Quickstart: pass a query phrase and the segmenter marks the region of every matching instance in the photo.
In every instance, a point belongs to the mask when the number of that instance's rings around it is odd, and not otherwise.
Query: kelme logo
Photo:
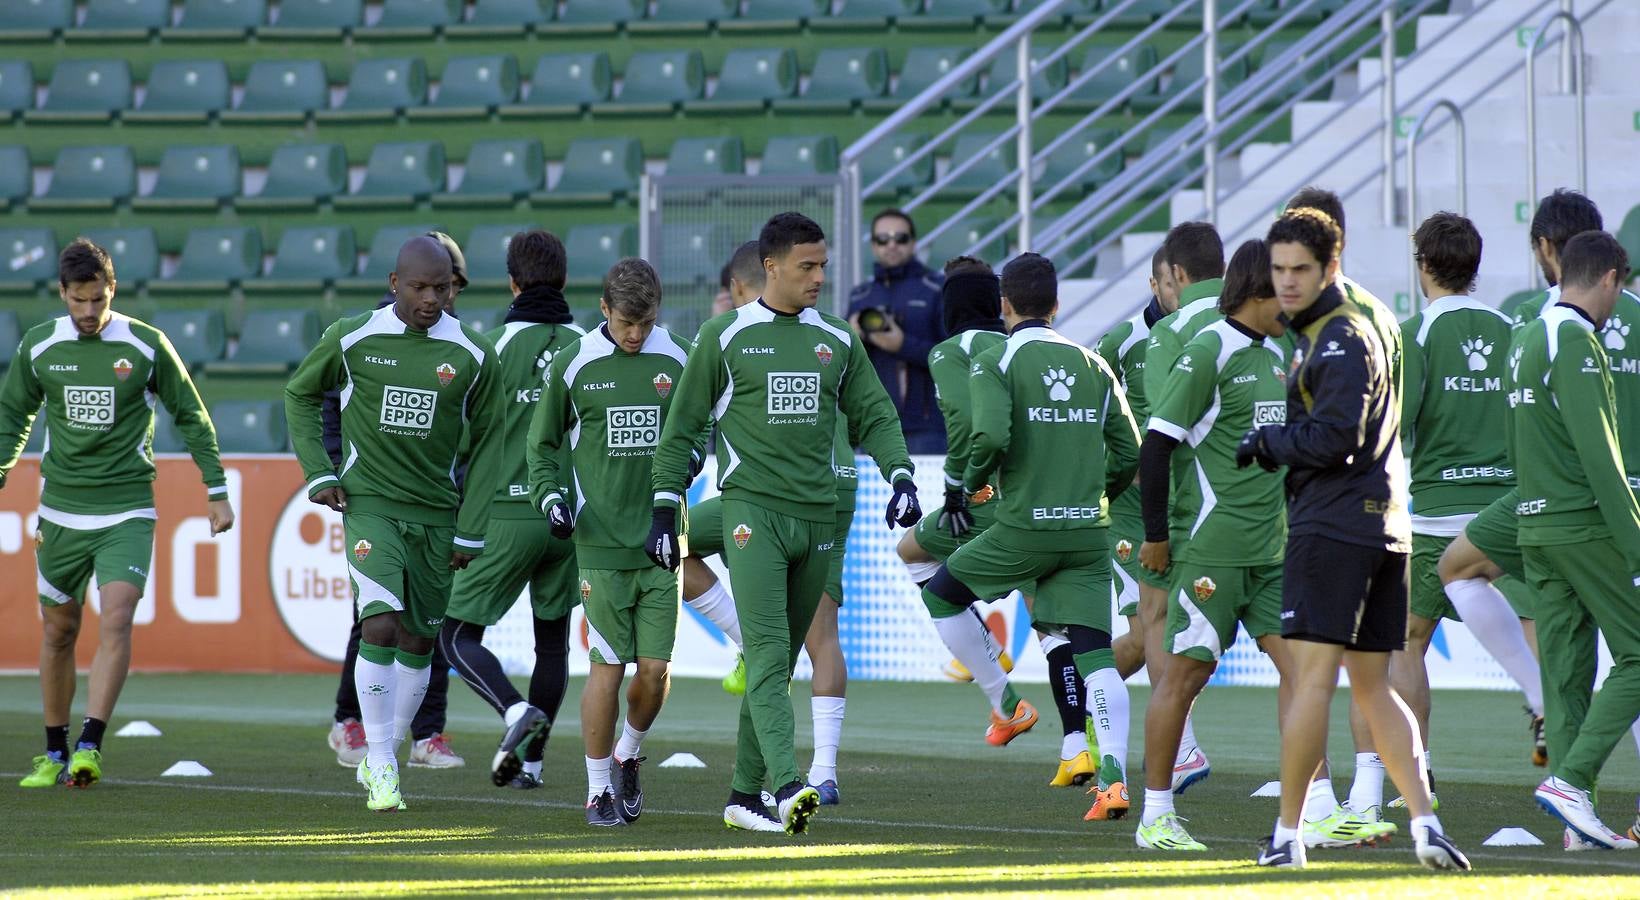
[[[751,529],[746,524],[742,523],[735,527],[732,533],[732,537],[737,548],[744,549],[747,545],[752,535]]]
[[[453,366],[446,362],[439,365],[436,370],[436,374],[441,386],[448,386],[456,375],[456,370]]]
[[[1193,591],[1198,601],[1204,602],[1210,599],[1216,591],[1216,583],[1209,577],[1203,576],[1196,579],[1193,583]]]
[[[368,556],[372,549],[372,545],[368,540],[360,539],[353,545],[353,553],[357,561],[364,561]]]
[[[672,388],[673,380],[664,372],[657,374],[652,381],[659,397],[663,399],[668,397]]]
[[[127,379],[133,370],[133,365],[129,359],[122,357],[115,362],[113,368],[115,374],[118,379],[123,382]]]

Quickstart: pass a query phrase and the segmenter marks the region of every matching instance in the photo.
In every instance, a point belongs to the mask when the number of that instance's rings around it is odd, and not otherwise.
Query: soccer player
[[[1417,856],[1428,866],[1468,868],[1468,862],[1442,833],[1423,775],[1415,722],[1388,682],[1389,652],[1405,646],[1410,525],[1404,505],[1404,464],[1399,445],[1399,411],[1391,381],[1392,362],[1375,328],[1336,285],[1342,231],[1324,214],[1312,209],[1294,209],[1278,220],[1268,234],[1274,284],[1289,330],[1297,333],[1296,363],[1289,377],[1286,422],[1249,430],[1237,450],[1237,465],[1259,464],[1269,471],[1285,465],[1289,531],[1283,570],[1282,633],[1291,651],[1295,683],[1282,725],[1281,810],[1273,834],[1257,859],[1261,866],[1303,867],[1306,842],[1299,837],[1309,787],[1323,763],[1329,709],[1341,662],[1349,670],[1352,694],[1364,715],[1387,771],[1407,799]]]
[[[213,536],[232,528],[234,517],[212,424],[186,369],[162,331],[111,309],[117,286],[113,263],[104,249],[81,237],[61,250],[58,266],[59,293],[67,313],[27,330],[0,389],[0,487],[16,463],[43,405],[48,439],[40,464],[43,481],[35,546],[43,630],[40,675],[47,748],[20,783],[22,787],[91,786],[102,777],[102,739],[129,670],[132,619],[146,587],[154,540],[154,465],[151,448],[156,400],[171,412],[206,485],[208,518]],[[72,752],[67,742],[70,712],[76,685],[75,649],[83,614],[82,599],[94,574],[99,596],[99,641],[90,674],[86,715]]]
[[[645,529],[642,512],[650,507],[652,463],[691,344],[656,325],[662,299],[659,276],[645,260],[630,257],[617,261],[605,276],[599,305],[607,322],[556,356],[549,370],[545,392],[535,414],[528,443],[531,500],[549,519],[557,538],[574,536],[592,665],[582,697],[581,715],[588,783],[586,819],[593,826],[620,826],[637,820],[642,813],[641,743],[666,701],[678,613],[679,585],[675,571],[652,567],[644,552]],[[627,693],[627,713],[618,745],[614,733],[621,685],[629,663],[637,669]]]
[[[1437,625],[1442,618],[1459,619],[1441,586],[1438,571],[1439,557],[1477,513],[1509,489],[1514,479],[1504,437],[1496,426],[1508,416],[1503,373],[1512,330],[1508,317],[1471,296],[1482,253],[1482,238],[1470,219],[1443,211],[1421,222],[1413,238],[1421,288],[1429,306],[1402,324],[1404,373],[1401,433],[1411,452],[1412,546],[1407,648],[1391,655],[1392,682],[1415,716],[1429,766],[1430,690],[1424,658]],[[1541,710],[1541,689],[1535,680],[1525,688],[1531,709]]]
[[[310,500],[343,513],[352,585],[363,629],[355,675],[368,749],[357,775],[368,791],[367,808],[380,812],[403,808],[395,755],[427,688],[432,650],[449,602],[452,575],[482,553],[499,472],[504,425],[500,375],[493,346],[484,337],[441,310],[452,288],[451,257],[435,239],[418,235],[402,245],[389,280],[395,304],[333,323],[287,383],[285,401],[292,444],[306,476]],[[342,430],[347,453],[338,473],[323,448],[320,413],[323,392],[343,387]],[[452,478],[464,439],[471,459],[464,498]]]
[[[679,564],[678,519],[696,439],[714,415],[717,420],[725,552],[745,644],[748,685],[742,701],[736,763],[724,820],[730,827],[802,833],[819,803],[819,792],[800,779],[795,759],[793,714],[787,688],[801,640],[807,634],[825,585],[836,529],[835,428],[839,412],[893,487],[886,517],[889,524],[910,527],[921,517],[911,465],[892,405],[861,344],[843,320],[817,311],[827,257],[825,235],[815,222],[796,213],[779,213],[766,223],[758,239],[767,282],[761,300],[705,323],[676,388],[679,395],[655,453],[653,522],[645,547],[655,565],[674,570]],[[759,795],[766,780],[774,787],[777,815],[771,818]]]
[[[544,747],[567,688],[569,617],[578,600],[574,546],[564,537],[552,534],[549,521],[530,505],[526,455],[527,435],[551,360],[581,336],[562,292],[566,271],[565,249],[557,236],[537,230],[515,234],[507,245],[506,262],[513,299],[502,325],[485,335],[495,347],[503,397],[502,483],[498,484],[486,538],[487,552],[454,576],[449,605],[437,644],[466,683],[503,718],[504,732],[492,765],[492,778],[497,785],[529,789],[540,786]],[[526,702],[482,639],[486,629],[498,623],[527,587],[530,593],[535,655]],[[521,764],[515,751],[528,738]]]
[[[1044,630],[1062,629],[1076,658],[1101,756],[1095,801],[1086,819],[1119,819],[1129,807],[1125,776],[1129,708],[1126,687],[1114,666],[1110,634],[1111,617],[1107,498],[1130,486],[1137,466],[1137,428],[1112,370],[1097,354],[1060,336],[1049,324],[1057,311],[1057,277],[1051,260],[1026,252],[1003,267],[1000,306],[1010,337],[978,354],[971,364],[972,443],[962,487],[972,496],[994,482],[1005,485],[993,525],[954,552],[922,591],[948,649],[975,673],[988,660],[986,642],[970,626],[969,606],[1034,585],[1033,619]],[[994,728],[1007,728],[1025,705],[1005,682],[990,689]]]
[[[1560,292],[1555,304],[1522,328],[1510,353],[1510,432],[1519,474],[1519,542],[1529,581],[1540,597],[1537,626],[1543,666],[1551,775],[1535,790],[1537,802],[1585,841],[1615,849],[1635,848],[1637,842],[1612,831],[1599,819],[1592,798],[1601,767],[1640,712],[1640,570],[1640,515],[1625,473],[1611,373],[1600,331],[1611,317],[1629,270],[1627,255],[1616,239],[1602,231],[1572,237],[1561,253]],[[1614,663],[1600,692],[1591,698],[1597,660],[1597,630],[1605,636]]]
[[[1218,309],[1226,317],[1207,326],[1186,344],[1160,397],[1156,398],[1140,457],[1145,539],[1139,551],[1142,565],[1154,572],[1173,570],[1164,646],[1171,657],[1147,707],[1145,731],[1146,783],[1144,809],[1135,840],[1140,848],[1176,851],[1206,850],[1188,834],[1174,808],[1171,770],[1177,754],[1185,717],[1243,623],[1281,675],[1279,722],[1291,687],[1291,664],[1281,632],[1281,562],[1286,535],[1283,485],[1278,473],[1236,467],[1236,450],[1245,431],[1285,421],[1285,371],[1281,357],[1265,340],[1284,331],[1271,277],[1269,252],[1262,240],[1249,240],[1239,248],[1229,264]],[[1199,512],[1176,559],[1172,559],[1169,535],[1170,457],[1182,443],[1193,447],[1193,476],[1185,483]]]

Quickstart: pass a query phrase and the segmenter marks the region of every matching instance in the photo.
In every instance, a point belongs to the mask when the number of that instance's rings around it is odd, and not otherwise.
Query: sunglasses
[[[892,243],[893,244],[905,245],[911,243],[913,239],[912,235],[906,232],[898,232],[891,234],[875,234],[872,238],[873,243],[878,246],[886,246]]]

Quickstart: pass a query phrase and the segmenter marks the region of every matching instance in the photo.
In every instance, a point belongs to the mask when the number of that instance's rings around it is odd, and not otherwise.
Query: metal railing
[[[1581,191],[1587,192],[1587,138],[1585,121],[1586,89],[1584,50],[1584,33],[1579,17],[1570,11],[1571,0],[1562,0],[1562,9],[1546,18],[1534,32],[1525,54],[1524,66],[1526,102],[1525,118],[1527,175],[1527,194],[1529,201],[1535,203],[1539,197],[1537,187],[1537,138],[1536,57],[1549,28],[1558,21],[1562,23],[1569,39],[1562,42],[1560,91],[1567,92],[1569,79],[1575,79],[1575,93],[1577,165],[1577,187]],[[1537,267],[1533,267],[1533,287],[1542,287],[1542,273]]]
[[[1435,114],[1443,110],[1447,112],[1454,127],[1457,140],[1455,159],[1455,171],[1459,215],[1467,215],[1467,135],[1463,112],[1458,105],[1446,98],[1433,102],[1419,117],[1408,134],[1406,158],[1406,205],[1408,226],[1415,228],[1420,222],[1417,209],[1417,154],[1418,144],[1427,126]],[[1410,312],[1419,312],[1421,291],[1416,254],[1408,252],[1408,292]]]

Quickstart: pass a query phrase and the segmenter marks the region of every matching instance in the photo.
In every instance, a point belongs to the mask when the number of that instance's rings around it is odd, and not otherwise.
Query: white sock
[[[1298,840],[1297,828],[1284,826],[1278,818],[1273,830],[1273,845],[1278,846],[1288,842],[1294,842],[1294,852],[1302,853],[1302,842]]]
[[[939,570],[941,563],[934,561],[925,562],[905,563],[907,569],[913,582],[922,584],[930,580]]]
[[[975,683],[983,690],[997,716],[1005,716],[1002,705],[1008,683],[1008,679],[993,653],[988,629],[974,616],[965,611],[956,615],[934,620],[934,624],[942,640],[950,651],[973,675]]]
[[[1455,581],[1444,586],[1444,591],[1466,626],[1485,650],[1495,658],[1525,694],[1527,702],[1536,715],[1542,715],[1543,699],[1540,666],[1526,641],[1517,615],[1509,605],[1506,597],[1489,580],[1478,578]]]
[[[1063,735],[1060,759],[1065,760],[1070,760],[1090,749],[1087,740],[1086,731],[1079,731]]]
[[[361,724],[365,730],[368,749],[368,761],[372,768],[395,763],[394,694],[396,679],[393,665],[384,665],[371,662],[360,655],[355,662],[356,695],[359,703]]]
[[[522,765],[522,771],[527,774],[539,779],[541,775],[544,761],[540,760],[532,761],[525,760]]]
[[[1356,765],[1347,805],[1354,812],[1364,812],[1374,806],[1381,806],[1383,801],[1383,783],[1387,771],[1379,755],[1372,752],[1356,753]]]
[[[1152,790],[1147,788],[1144,793],[1144,800],[1141,824],[1145,826],[1152,825],[1163,816],[1174,812],[1174,796],[1171,790]]]
[[[431,665],[412,669],[395,659],[393,667],[395,677],[394,702],[394,749],[410,735],[413,720],[424,698],[430,678]]]
[[[814,753],[808,783],[817,785],[829,780],[836,780],[836,769],[837,755],[845,712],[846,700],[841,697],[815,696],[811,698],[814,739]]]
[[[1329,778],[1324,777],[1312,780],[1307,795],[1303,816],[1304,822],[1318,822],[1332,815],[1339,805],[1335,795]]]
[[[647,735],[647,730],[637,730],[628,721],[624,721],[622,734],[614,750],[615,757],[624,760],[630,760],[640,755],[642,739]]]
[[[1178,754],[1176,760],[1181,762],[1199,747],[1193,731],[1193,714],[1187,712],[1184,722]]]
[[[597,759],[590,757],[585,757],[586,768],[588,781],[588,798],[589,803],[605,791],[611,789],[611,757]]]
[[[1637,719],[1635,723],[1631,725],[1631,735],[1634,739],[1637,747],[1637,751],[1640,751],[1640,719]]]
[[[739,648],[744,648],[736,607],[731,596],[720,582],[714,582],[711,588],[693,600],[686,601],[690,607],[704,616],[717,627]]]
[[[520,701],[511,705],[505,710],[503,715],[505,727],[510,728],[519,721],[523,716],[528,707],[528,703],[524,701]]]
[[[1426,828],[1443,834],[1444,832],[1434,812],[1427,816],[1412,817],[1410,824],[1416,842],[1424,834],[1419,828]]]
[[[1086,678],[1086,707],[1092,716],[1102,764],[1104,758],[1114,758],[1121,779],[1101,776],[1100,781],[1107,784],[1116,780],[1126,780],[1126,762],[1130,723],[1129,697],[1125,683],[1115,668],[1098,668]]]

